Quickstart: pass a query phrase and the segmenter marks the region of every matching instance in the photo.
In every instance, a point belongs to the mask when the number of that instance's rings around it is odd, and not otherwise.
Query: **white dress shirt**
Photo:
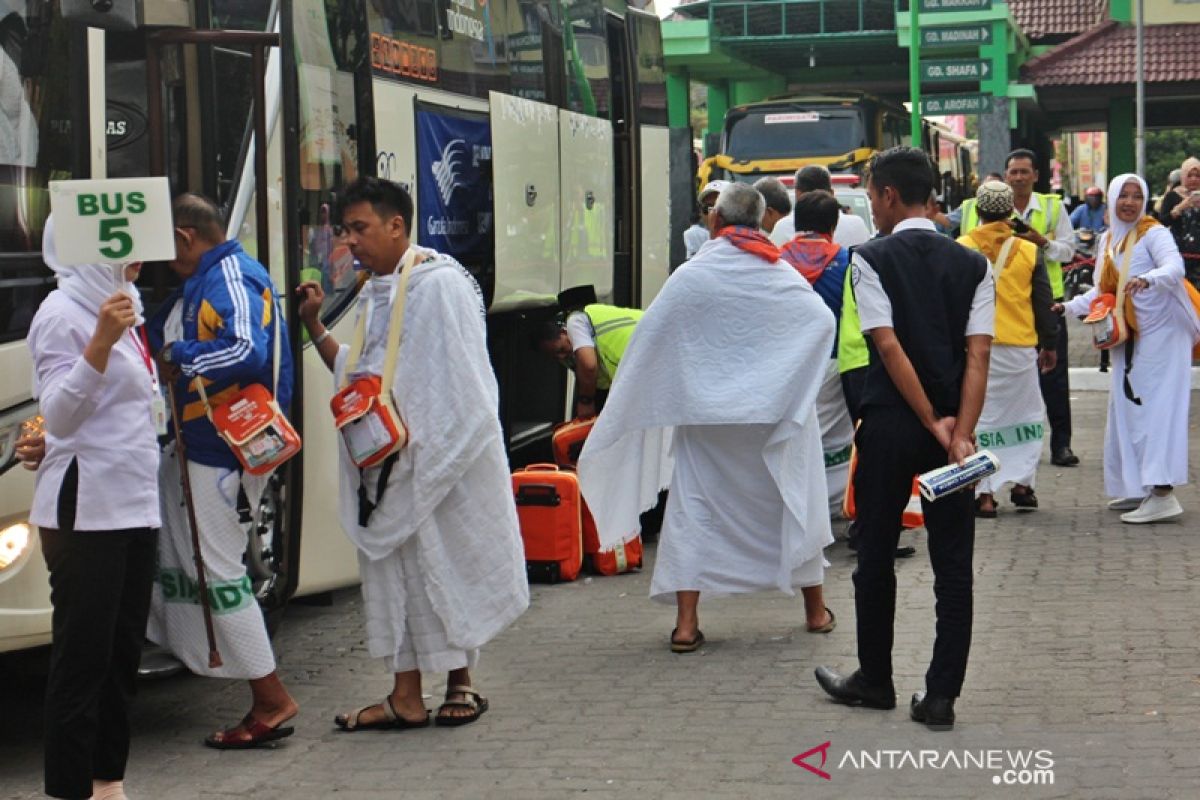
[[[159,451],[152,408],[156,384],[138,335],[131,329],[112,347],[104,373],[97,372],[81,355],[94,332],[98,316],[57,289],[45,299],[31,323],[27,341],[34,361],[36,391],[45,423],[46,455],[37,473],[30,522],[41,527],[59,528],[58,502],[65,472],[74,458],[78,465],[75,530],[99,531],[161,526],[158,487]]]
[[[865,223],[861,218],[854,214],[839,213],[839,217],[833,236],[834,243],[847,248],[853,247],[866,242],[872,237]],[[795,236],[794,215],[788,215],[778,221],[768,237],[775,244],[780,247],[791,241]]]
[[[893,327],[892,306],[876,271],[856,252],[852,258],[852,282],[859,314],[861,331],[865,334],[876,328]],[[995,289],[994,278],[989,268],[976,287],[968,319],[965,335],[994,335]],[[937,233],[933,222],[923,217],[904,219],[894,227],[892,235],[907,230],[926,230]]]

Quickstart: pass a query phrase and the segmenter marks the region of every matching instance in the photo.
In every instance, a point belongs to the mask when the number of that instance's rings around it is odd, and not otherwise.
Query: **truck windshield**
[[[789,105],[755,109],[732,114],[726,123],[725,154],[739,160],[774,159],[820,156],[837,156],[867,145],[861,109],[852,108],[826,108]]]

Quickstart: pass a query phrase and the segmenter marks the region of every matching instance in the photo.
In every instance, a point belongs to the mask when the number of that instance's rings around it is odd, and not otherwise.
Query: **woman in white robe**
[[[1119,271],[1125,261],[1125,246],[1131,246],[1126,291],[1132,301],[1137,329],[1131,346],[1114,347],[1104,451],[1104,481],[1110,509],[1128,511],[1121,516],[1123,523],[1140,524],[1178,519],[1184,512],[1172,488],[1188,482],[1188,427],[1192,347],[1200,337],[1200,323],[1183,284],[1184,264],[1169,230],[1143,216],[1148,195],[1146,183],[1137,175],[1123,174],[1112,180],[1107,191],[1112,225],[1101,240],[1101,257]],[[1077,317],[1087,315],[1091,302],[1101,292],[1098,280],[1097,287],[1057,308]]]

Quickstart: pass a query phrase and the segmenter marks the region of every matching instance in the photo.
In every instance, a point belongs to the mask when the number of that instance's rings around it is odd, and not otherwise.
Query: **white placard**
[[[766,114],[764,120],[765,124],[786,124],[797,123],[820,122],[820,112],[794,112],[792,113],[786,113]]]
[[[168,180],[164,177],[119,179],[51,181],[49,185],[51,208],[55,221],[55,246],[59,261],[68,265],[141,261],[167,261],[175,258],[173,218]]]

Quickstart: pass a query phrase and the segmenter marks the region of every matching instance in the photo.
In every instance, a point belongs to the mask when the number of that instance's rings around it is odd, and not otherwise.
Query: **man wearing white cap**
[[[720,193],[730,182],[722,180],[714,180],[705,185],[698,194],[699,210],[699,220],[684,232],[684,237],[687,259],[691,259],[711,236],[709,219],[713,208]]]
[[[980,186],[976,198],[976,211],[981,224],[959,239],[959,243],[981,253],[989,260],[996,285],[995,331],[991,352],[985,401],[975,432],[980,446],[995,450],[1001,463],[999,470],[976,485],[976,517],[996,518],[995,492],[1007,483],[1013,483],[1010,499],[1018,511],[1035,511],[1039,504],[1033,488],[1044,435],[1044,408],[1038,387],[1039,371],[1050,372],[1057,361],[1056,345],[1057,321],[1052,310],[1053,298],[1045,263],[1037,246],[1016,236],[1009,222],[1014,210],[1013,191],[1005,182],[989,181]]]

